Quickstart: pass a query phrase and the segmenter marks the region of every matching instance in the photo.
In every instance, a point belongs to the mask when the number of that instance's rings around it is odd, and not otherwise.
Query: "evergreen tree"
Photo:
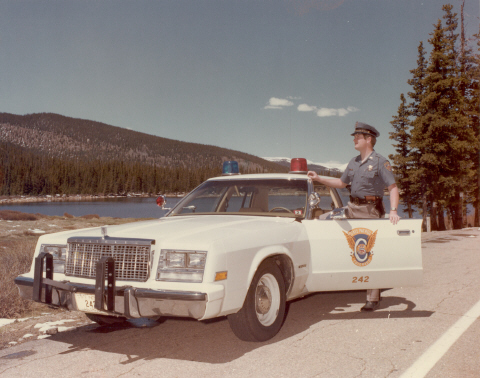
[[[477,41],[477,55],[473,52],[472,48],[468,45],[468,41],[465,35],[464,18],[464,0],[461,5],[461,15],[460,52],[459,59],[460,81],[460,89],[465,102],[465,107],[464,111],[469,119],[468,127],[472,130],[477,142],[473,147],[471,156],[472,168],[470,172],[466,177],[468,181],[467,187],[469,190],[467,193],[467,201],[472,202],[475,212],[473,226],[480,226],[479,214],[480,210],[480,160],[479,117],[480,106],[479,99],[480,95],[479,91],[480,71],[480,57],[478,53],[480,46],[479,33],[473,36]]]
[[[480,149],[480,31],[473,36],[475,37],[477,46],[477,53],[473,54],[474,63],[471,70],[471,89],[472,87],[470,106],[473,132],[474,130],[477,146],[477,155],[473,156],[474,168],[476,175],[476,179],[473,184],[473,199],[475,211],[474,220],[474,226],[479,227],[480,225]]]
[[[426,94],[425,79],[427,75],[427,61],[425,57],[426,53],[421,41],[417,49],[418,51],[417,68],[410,70],[413,77],[406,82],[413,87],[413,92],[408,92],[408,96],[413,100],[409,105],[409,115],[415,118],[412,124],[413,130],[411,131],[410,144],[411,149],[410,154],[413,166],[409,173],[410,192],[412,197],[416,199],[417,206],[421,209],[423,220],[423,229],[426,230],[427,217],[431,206],[433,195],[430,191],[428,185],[427,170],[421,159],[428,145],[424,145],[416,142],[417,139],[421,140],[421,135],[426,131],[422,128],[426,125],[414,121],[427,114],[428,110],[421,106]]]
[[[419,153],[419,171],[426,183],[425,192],[426,196],[430,201],[435,200],[440,220],[439,229],[444,229],[443,218],[443,209],[446,208],[451,216],[455,230],[462,227],[462,202],[461,193],[465,193],[467,186],[466,177],[472,169],[471,155],[474,151],[475,137],[469,125],[469,120],[465,112],[465,103],[461,92],[460,77],[457,62],[457,53],[455,49],[457,21],[456,14],[451,12],[453,7],[449,5],[443,6],[446,27],[443,27],[440,19],[437,23],[429,41],[432,47],[425,77],[420,81],[424,91],[417,105],[417,113],[413,123],[411,146]]]
[[[403,210],[407,211],[409,215],[409,218],[412,218],[413,212],[414,199],[411,190],[412,186],[410,180],[409,174],[411,170],[413,162],[413,157],[411,154],[409,129],[410,127],[409,112],[405,97],[401,94],[401,103],[398,110],[398,114],[391,123],[395,131],[389,133],[391,138],[397,143],[394,146],[397,153],[388,157],[392,160],[392,164],[395,174],[399,179],[397,180],[401,196],[401,201],[405,206]]]

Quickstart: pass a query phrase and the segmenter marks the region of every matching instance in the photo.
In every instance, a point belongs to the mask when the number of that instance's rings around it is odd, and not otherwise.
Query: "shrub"
[[[0,210],[0,219],[4,220],[19,221],[32,220],[30,221],[37,220],[39,219],[38,215],[16,211],[10,210]]]
[[[14,279],[20,274],[27,272],[30,268],[35,248],[37,238],[27,238],[13,242],[6,247],[0,247],[0,318],[11,318],[30,310],[31,310],[33,302],[24,299],[20,297],[17,287],[14,283]]]

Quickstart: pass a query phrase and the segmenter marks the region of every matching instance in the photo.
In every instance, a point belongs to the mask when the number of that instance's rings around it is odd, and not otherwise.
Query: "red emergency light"
[[[306,174],[308,170],[307,165],[307,160],[304,158],[293,158],[291,159],[290,172],[288,173]]]

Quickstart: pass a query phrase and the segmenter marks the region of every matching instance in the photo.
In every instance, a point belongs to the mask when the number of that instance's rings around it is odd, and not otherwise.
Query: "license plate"
[[[91,294],[79,293],[75,293],[75,297],[77,308],[80,311],[92,313],[98,313],[103,314],[105,313],[95,308],[95,295]]]

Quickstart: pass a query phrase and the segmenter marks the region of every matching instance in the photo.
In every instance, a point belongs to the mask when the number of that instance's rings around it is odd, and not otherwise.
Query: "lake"
[[[65,212],[76,217],[84,215],[96,214],[102,217],[133,218],[159,218],[165,215],[168,210],[163,210],[156,205],[156,198],[141,198],[123,197],[121,198],[111,198],[77,202],[44,202],[0,205],[0,210],[11,210],[34,214],[37,213],[53,216],[63,216]],[[181,198],[173,198],[167,197],[167,207],[172,207],[177,204]],[[389,197],[385,196],[384,199],[385,208],[388,214],[390,206]],[[409,217],[399,209],[399,215],[404,218]],[[414,218],[421,218],[418,212],[414,214]],[[341,199],[346,203],[345,199]]]
[[[83,215],[96,214],[102,217],[133,218],[159,218],[166,214],[167,210],[163,210],[156,205],[156,198],[141,198],[123,197],[121,198],[111,198],[85,201],[47,202],[27,203],[0,205],[0,210],[11,210],[34,214],[37,213],[53,216],[62,216],[67,213],[77,217]],[[174,206],[182,198],[167,198],[167,207]]]

